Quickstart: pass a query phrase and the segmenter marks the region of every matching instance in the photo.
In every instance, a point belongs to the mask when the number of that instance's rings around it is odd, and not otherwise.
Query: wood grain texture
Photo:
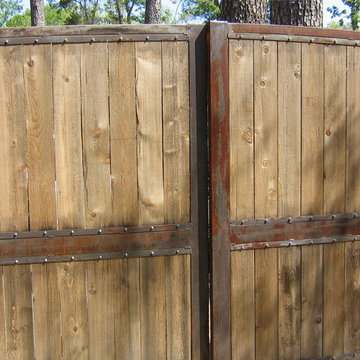
[[[161,66],[161,43],[136,43],[136,98],[138,129],[137,138],[138,170],[139,208],[139,220],[140,224],[164,223],[164,191],[163,170],[162,111],[162,90],[161,79],[162,75]]]
[[[63,263],[57,264],[59,294],[60,298],[61,315],[63,359],[89,359],[89,336],[88,319],[86,293],[86,275],[84,262],[75,262],[73,263]]]
[[[301,248],[297,247],[278,249],[278,263],[279,285],[279,327],[278,331],[279,335],[279,359],[290,360],[296,360],[300,358],[300,346],[301,336],[300,319],[301,305],[300,301],[301,287]]]
[[[6,325],[5,308],[5,296],[4,281],[3,268],[1,265],[0,270],[0,322],[0,353],[3,354],[4,360],[8,360],[7,351],[7,329]]]
[[[344,354],[344,345],[345,301],[345,283],[344,244],[339,244],[334,244],[324,245],[324,267],[323,271],[324,281],[323,287],[324,297],[324,311],[323,334],[323,355]]]
[[[322,353],[323,314],[323,245],[314,245],[302,247],[301,268],[302,275],[301,276],[301,358],[321,357]]]
[[[278,336],[278,249],[267,249],[265,250],[255,250],[255,325],[256,331],[255,335],[256,347],[256,359],[277,359],[279,355]]]
[[[103,261],[95,261],[87,262],[86,266],[87,274],[87,304],[89,327],[89,357],[96,359],[111,359],[115,357],[114,336],[114,310],[113,287],[113,262],[105,260]]]
[[[344,337],[344,352],[353,352],[360,348],[360,330],[359,332],[360,324],[360,245],[358,241],[353,243],[346,243],[345,248],[345,304],[344,302],[345,310]]]
[[[113,279],[114,283],[114,326],[116,359],[128,359],[141,360],[141,340],[140,329],[141,323],[140,280],[140,259],[130,259],[114,260],[114,275]]]
[[[140,290],[141,312],[141,358],[144,360],[163,360],[167,359],[166,328],[166,288],[165,265],[165,257],[158,257],[154,258],[140,258]]]
[[[167,331],[166,337],[167,349],[167,359],[180,360],[191,359],[191,325],[190,272],[190,255],[182,256],[169,256],[165,258],[166,293]]]
[[[61,313],[57,276],[57,264],[38,264],[31,265],[33,308],[32,306],[33,320],[34,342],[34,353],[36,359],[61,359],[62,355],[61,326],[60,311]]]
[[[163,127],[164,196],[164,219],[165,223],[184,223],[190,221],[190,174],[189,109],[189,81],[188,44],[184,42],[162,42],[162,85]]]
[[[136,141],[137,127],[136,109],[135,86],[135,43],[121,43],[115,44],[109,44],[109,90],[111,153],[111,172],[113,225],[117,226],[124,225],[138,225],[138,200],[137,177],[137,145]]]
[[[108,63],[107,44],[82,44],[81,66],[82,118],[84,169],[86,196],[86,227],[93,228],[107,226],[112,226],[112,216],[110,176],[110,156],[109,133],[108,87]]]
[[[302,215],[317,214],[323,213],[324,179],[324,165],[323,161],[324,145],[323,135],[324,129],[324,46],[313,44],[302,44],[302,144],[302,171],[301,176],[302,188],[301,207]]]
[[[255,284],[254,279],[255,275],[254,256],[254,250],[232,252],[231,257],[231,321],[232,327],[231,331],[232,335],[232,359],[244,359],[255,360],[255,348]]]
[[[11,231],[28,230],[27,168],[26,163],[26,128],[25,115],[22,107],[18,105],[24,103],[23,55],[21,47],[3,47],[0,51],[0,124],[1,128],[0,137],[0,165],[2,172],[0,179],[0,231]]]
[[[277,216],[277,193],[278,189],[277,180],[277,120],[277,42],[264,42],[254,41],[254,91],[255,131],[255,217],[264,217]]]
[[[5,315],[7,350],[7,355],[9,359],[34,359],[34,353],[33,329],[32,318],[32,287],[30,265],[23,265],[19,266],[3,266],[4,286],[4,294],[5,304],[4,311]]]
[[[359,144],[360,128],[360,123],[359,119],[360,113],[360,104],[359,100],[360,96],[360,88],[358,80],[360,75],[360,53],[359,49],[352,47],[347,47],[347,124],[346,161],[346,211],[358,211],[360,207],[360,169],[359,165],[360,157],[360,148]]]
[[[325,61],[324,76],[325,105],[324,120],[324,186],[324,213],[330,213],[335,212],[339,213],[345,211],[345,161],[346,157],[345,153],[346,129],[346,47],[340,46],[327,46],[324,50]]]
[[[253,89],[254,85],[254,45],[253,41],[243,41],[231,40],[229,43],[229,65],[230,81],[229,85],[230,117],[230,203],[230,218],[238,220],[242,218],[252,218],[254,215],[254,93]]]
[[[58,229],[75,228],[84,228],[86,223],[85,218],[85,195],[83,171],[82,137],[81,114],[81,92],[80,73],[81,45],[53,45],[53,71],[54,95],[55,150],[56,162],[56,185],[57,193],[56,204]]]
[[[301,45],[292,43],[278,43],[278,216],[280,217],[300,215],[301,177],[301,70]]]
[[[25,86],[25,103],[27,134],[27,157],[29,176],[29,201],[30,223],[30,230],[52,229],[56,229],[55,186],[54,138],[53,137],[54,130],[53,117],[53,95],[52,76],[51,45],[40,45],[36,46],[24,46],[25,60],[24,64]]]

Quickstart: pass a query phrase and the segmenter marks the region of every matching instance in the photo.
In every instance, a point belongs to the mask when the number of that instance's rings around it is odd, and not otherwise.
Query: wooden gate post
[[[229,146],[229,79],[228,56],[228,24],[221,22],[210,23],[210,189],[211,202],[210,207],[211,215],[210,219],[211,223],[211,312],[212,324],[211,328],[212,354],[214,360],[231,360],[231,334],[230,311],[230,254],[229,231],[229,199],[230,181]]]

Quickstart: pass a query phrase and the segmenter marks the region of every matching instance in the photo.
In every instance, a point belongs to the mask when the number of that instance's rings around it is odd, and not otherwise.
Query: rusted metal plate
[[[231,360],[230,292],[230,269],[229,215],[230,204],[229,199],[230,184],[229,133],[229,90],[228,45],[228,23],[215,22],[210,24],[210,185],[211,197],[210,210],[211,232],[211,306],[212,314],[211,319],[212,359],[217,360]]]
[[[230,228],[230,240],[232,244],[243,244],[250,243],[254,244],[265,243],[294,241],[305,239],[311,242],[311,239],[332,238],[360,234],[360,217],[358,213],[351,213],[347,214],[336,214],[313,216],[308,216],[289,218],[265,219],[243,220],[239,222],[233,222]]]
[[[52,237],[47,234],[40,237],[30,238],[25,237],[21,238],[4,239],[0,241],[0,259],[13,258],[30,257],[73,256],[83,254],[121,252],[143,250],[182,248],[189,247],[190,243],[189,238],[190,230],[179,229],[175,230],[121,233],[103,233],[97,234],[56,236]]]

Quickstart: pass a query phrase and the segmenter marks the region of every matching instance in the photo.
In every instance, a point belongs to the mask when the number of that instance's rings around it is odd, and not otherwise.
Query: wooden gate
[[[0,33],[0,232],[0,353],[8,359],[206,359],[208,346],[207,331],[207,176],[206,153],[206,97],[200,96],[198,83],[206,85],[206,57],[196,57],[197,53],[206,53],[206,37],[201,26],[109,26],[105,27],[78,26],[64,28],[2,29]]]
[[[360,245],[360,166],[360,51],[359,33],[291,27],[212,23],[210,27],[210,95],[211,106],[210,137],[212,262],[211,281],[213,359],[317,359],[321,358],[346,359],[359,356],[353,353],[360,349]]]

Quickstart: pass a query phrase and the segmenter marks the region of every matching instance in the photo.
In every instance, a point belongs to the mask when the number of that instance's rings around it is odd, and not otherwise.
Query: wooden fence
[[[0,257],[0,352],[9,359],[179,359],[200,358],[201,342],[207,342],[200,333],[200,297],[207,303],[207,291],[200,295],[198,250],[199,216],[198,167],[206,166],[206,159],[198,166],[194,160],[190,165],[191,156],[199,157],[196,140],[204,135],[198,129],[201,107],[191,98],[196,98],[193,82],[190,78],[190,62],[193,74],[200,78],[194,59],[202,26],[148,27],[85,27],[8,30],[0,31],[0,228],[1,232]]]
[[[360,122],[360,39],[356,32],[287,27],[212,23],[206,26],[87,26],[29,29],[2,29],[0,33],[0,351],[5,359],[208,359],[210,346],[213,360],[248,359],[317,359],[324,358],[347,359],[360,349],[360,187],[359,148]],[[210,205],[208,210],[208,165],[210,164]],[[210,101],[209,132],[207,128],[207,97]],[[211,319],[208,315],[209,284],[211,293]],[[211,251],[211,271],[208,267],[208,247]],[[208,213],[212,238],[208,242]],[[210,72],[206,69],[210,53]],[[208,328],[212,331],[209,347]]]
[[[211,147],[213,263],[213,343],[214,359],[314,359],[347,353],[352,354],[360,349],[360,246],[357,240],[360,205],[360,120],[360,51],[356,33],[341,33],[322,30],[279,27],[217,24],[213,23],[210,30],[211,46]]]

